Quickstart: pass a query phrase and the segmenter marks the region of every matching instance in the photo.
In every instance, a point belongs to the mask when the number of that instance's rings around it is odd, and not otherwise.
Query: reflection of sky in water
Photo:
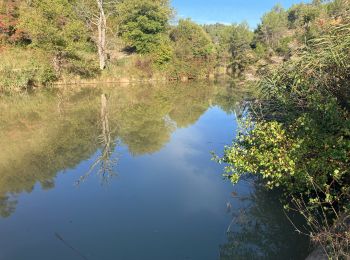
[[[19,203],[16,210],[11,217],[0,221],[1,234],[0,238],[1,246],[7,250],[0,252],[0,259],[67,259],[77,259],[75,254],[54,236],[56,232],[90,259],[215,259],[218,255],[218,245],[225,241],[225,231],[230,219],[229,215],[225,214],[226,204],[232,188],[230,184],[222,181],[221,173],[222,167],[211,160],[210,150],[222,151],[223,143],[230,143],[233,136],[227,129],[233,129],[234,120],[233,116],[228,116],[218,108],[212,108],[195,124],[187,128],[175,130],[170,141],[160,152],[141,156],[131,156],[126,146],[116,148],[120,158],[117,168],[118,174],[108,185],[101,186],[98,175],[93,174],[79,186],[75,188],[74,183],[80,175],[86,172],[98,153],[88,160],[81,163],[74,168],[58,174],[55,183],[55,188],[45,191],[41,189],[40,185],[36,185],[34,191],[29,194],[21,194],[18,199]]]
[[[232,220],[233,214],[249,204],[232,198],[231,192],[235,190],[240,196],[247,196],[252,190],[245,182],[233,187],[228,181],[224,181],[221,174],[223,166],[211,161],[211,150],[222,154],[223,146],[232,142],[236,127],[234,115],[228,115],[217,106],[207,108],[212,94],[213,88],[203,89],[205,93],[195,90],[187,96],[201,97],[191,107],[185,104],[173,105],[187,99],[186,92],[192,89],[171,89],[170,94],[164,93],[159,106],[163,111],[159,113],[155,100],[146,100],[142,106],[118,103],[119,98],[126,101],[127,91],[111,98],[110,105],[122,105],[110,111],[110,123],[124,126],[116,129],[122,140],[129,143],[118,145],[114,153],[119,159],[118,163],[115,167],[117,174],[108,184],[102,185],[96,169],[78,186],[74,185],[79,178],[86,173],[102,152],[93,152],[92,156],[70,169],[58,172],[54,180],[54,187],[44,190],[40,184],[36,184],[31,192],[17,195],[18,204],[14,212],[7,218],[0,218],[0,260],[42,260],[83,259],[82,255],[88,259],[154,260],[159,259],[233,259],[221,257],[220,246],[226,243],[228,239],[226,231]],[[68,158],[68,162],[80,159],[80,150],[76,151],[78,144],[86,145],[86,150],[94,146],[85,140],[98,133],[97,121],[99,113],[99,93],[95,105],[96,110],[87,110],[84,104],[78,107],[78,111],[67,113],[68,126],[77,126],[85,135],[71,146],[69,142],[64,142],[65,134],[58,135],[60,147],[51,154],[59,157],[61,149],[71,152],[77,158]],[[279,232],[280,216],[276,217],[275,205],[269,206],[265,204],[263,192],[260,200],[253,203],[263,207],[274,219],[271,237],[256,237],[273,245],[275,232],[284,236],[287,231]],[[188,127],[171,130],[162,135],[162,131],[167,130],[161,117],[171,110],[174,118],[165,115],[165,121],[177,120]],[[217,97],[223,107],[231,109],[231,98],[225,99],[227,93]],[[88,92],[81,100],[92,100],[97,94]],[[35,178],[40,175],[30,174],[28,183],[39,182]],[[251,218],[265,221],[263,216],[257,215],[252,211]],[[91,121],[82,126],[79,120],[81,116]],[[171,90],[178,94],[178,99],[173,102]],[[24,174],[13,182],[27,181]],[[149,139],[155,138],[160,134],[155,147]],[[232,211],[227,213],[227,202],[232,203]],[[244,230],[244,227],[234,226],[231,230]],[[48,141],[51,133],[49,123],[47,129]],[[149,118],[145,118],[143,112],[146,107]],[[287,247],[285,255],[294,255]],[[227,246],[231,248],[238,241],[234,241]],[[21,183],[15,183],[14,187],[22,187]],[[170,136],[170,142],[161,143]],[[52,119],[52,115],[48,115],[48,123]],[[61,126],[62,122],[58,121],[56,126]],[[269,225],[264,229],[269,231]],[[279,241],[285,241],[278,236]],[[156,97],[157,93],[150,92]],[[162,147],[158,151],[159,143]],[[40,165],[39,169],[46,169]]]

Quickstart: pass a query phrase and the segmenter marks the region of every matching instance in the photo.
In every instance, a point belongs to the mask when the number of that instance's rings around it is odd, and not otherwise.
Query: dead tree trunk
[[[111,142],[110,132],[108,116],[107,103],[107,99],[106,94],[102,94],[101,97],[101,114],[102,132],[102,136],[103,142],[106,147],[109,147]]]
[[[107,27],[106,18],[103,6],[103,0],[96,0],[97,2],[99,12],[99,16],[97,25],[98,29],[98,40],[97,45],[98,49],[99,61],[100,68],[101,70],[105,69],[106,65],[106,61],[107,57],[106,52],[106,29]]]
[[[98,167],[98,175],[100,175],[102,182],[106,184],[110,181],[110,179],[116,175],[114,171],[113,166],[117,164],[118,161],[117,158],[113,158],[113,154],[115,146],[115,144],[112,139],[110,127],[109,123],[108,108],[108,102],[106,94],[101,94],[101,109],[100,120],[102,133],[99,137],[99,141],[101,145],[101,153],[90,167],[88,172],[81,176],[76,183],[78,185],[82,182],[89,177],[96,167]]]

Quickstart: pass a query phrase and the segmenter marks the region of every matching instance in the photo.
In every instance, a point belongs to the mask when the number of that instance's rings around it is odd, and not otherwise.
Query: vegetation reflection
[[[232,221],[227,230],[227,243],[220,245],[220,259],[291,259],[290,256],[293,255],[294,259],[305,259],[305,252],[308,252],[308,237],[301,235],[296,237],[294,232],[293,227],[286,217],[285,212],[278,198],[280,194],[277,190],[272,192],[264,189],[262,185],[252,182],[252,191],[246,196],[237,197],[237,193],[233,192],[235,199],[233,205],[228,204],[228,210],[232,217]],[[294,216],[290,216],[296,223],[303,224],[301,216],[295,214]],[[240,210],[231,210],[237,202],[240,206]]]
[[[113,157],[113,153],[115,149],[116,142],[113,141],[111,137],[111,131],[109,123],[109,118],[107,104],[107,99],[106,94],[101,94],[101,112],[100,127],[102,132],[100,136],[99,135],[99,140],[101,144],[101,153],[98,157],[90,167],[88,172],[80,177],[80,178],[77,182],[78,186],[82,182],[98,167],[98,173],[100,176],[103,183],[108,183],[110,179],[116,175],[114,171],[113,166],[117,164],[118,159]]]
[[[63,172],[74,167],[84,160],[97,156],[87,173],[83,173],[78,183],[82,181],[92,174],[99,174],[103,181],[109,180],[115,173],[118,156],[116,150],[119,144],[128,147],[129,152],[135,156],[157,152],[168,142],[173,131],[177,128],[186,127],[196,122],[201,115],[211,106],[217,105],[223,107],[227,111],[233,110],[242,95],[236,95],[237,89],[222,87],[223,83],[217,84],[197,83],[182,85],[153,86],[149,85],[137,86],[102,87],[40,91],[34,95],[25,95],[21,97],[9,97],[2,100],[0,104],[0,170],[0,215],[6,217],[12,214],[16,207],[16,195],[25,192],[31,192],[36,184],[40,183],[43,189],[49,189],[55,187],[54,179],[59,172]],[[227,100],[223,100],[223,95],[231,95],[232,108]]]

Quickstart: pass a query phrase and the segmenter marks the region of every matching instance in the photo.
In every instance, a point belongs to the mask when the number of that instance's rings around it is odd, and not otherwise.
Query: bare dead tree
[[[100,115],[101,133],[99,137],[99,141],[101,145],[101,153],[90,167],[87,173],[80,177],[80,179],[75,183],[78,185],[87,179],[96,168],[98,169],[98,175],[101,177],[102,183],[107,183],[116,175],[113,168],[118,162],[117,157],[113,155],[116,146],[116,142],[114,142],[111,136],[112,131],[111,131],[109,123],[108,106],[108,102],[106,94],[101,94],[101,111]]]
[[[107,57],[106,52],[106,33],[107,23],[103,5],[103,0],[96,0],[99,12],[98,25],[97,23],[98,31],[98,44],[97,42],[99,58],[100,69],[103,70],[106,66],[106,61]]]
[[[99,66],[102,71],[106,68],[107,58],[107,28],[108,30],[107,23],[108,17],[116,14],[116,6],[119,0],[81,0],[76,8],[78,14],[81,18],[85,20],[87,26],[91,31],[95,27],[98,33],[95,40],[98,52],[99,62]]]

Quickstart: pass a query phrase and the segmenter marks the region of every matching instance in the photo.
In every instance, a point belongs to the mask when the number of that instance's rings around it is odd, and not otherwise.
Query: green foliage
[[[340,16],[347,16],[350,10],[350,2],[347,0],[332,0],[334,1],[330,1],[326,6],[327,13],[331,16],[335,17]]]
[[[250,49],[250,46],[254,36],[254,34],[250,29],[248,24],[246,23],[240,23],[242,24],[234,25],[233,24],[232,29],[230,37],[230,49],[233,54],[233,57],[237,56],[240,53]]]
[[[200,59],[206,59],[210,57],[214,52],[214,46],[210,38],[203,28],[196,24],[190,20],[180,20],[178,24],[170,33],[170,37],[174,44],[174,48],[176,57],[183,60]]]
[[[208,33],[212,40],[215,46],[217,57],[217,66],[220,67],[227,67],[230,61],[231,61],[230,42],[231,34],[232,36],[233,25],[227,25],[216,23],[218,24],[207,25],[203,25],[203,27],[207,33]]]
[[[267,49],[265,45],[259,42],[258,41],[255,45],[254,51],[257,57],[259,58],[263,58],[265,57],[267,53]]]
[[[180,20],[178,25],[170,31],[170,39],[171,39],[174,51],[174,56],[171,74],[173,76],[179,78],[186,76],[190,78],[198,78],[207,75],[213,67],[213,65],[215,50],[214,46],[209,36],[202,27],[189,20]]]
[[[231,67],[235,73],[239,73],[245,70],[250,63],[251,65],[252,59],[251,54],[251,45],[254,35],[254,34],[250,29],[248,23],[242,23],[237,25],[233,25],[230,37],[230,42],[229,49],[231,53],[232,58]]]
[[[32,41],[32,45],[49,51],[58,52],[67,52],[68,54],[72,54],[76,53],[76,50],[82,48],[86,43],[87,33],[83,22],[79,20],[74,10],[74,6],[71,1],[65,0],[33,0],[24,5],[20,13],[20,23],[19,27],[27,32]]]
[[[294,37],[286,36],[288,37],[283,37],[280,41],[278,47],[277,45],[276,51],[279,55],[284,56],[286,56],[291,53],[290,52],[289,44],[292,42],[293,38]]]
[[[323,6],[316,3],[308,4],[301,3],[303,4],[293,5],[288,11],[288,17],[289,27],[291,28],[295,28],[303,26],[307,26],[311,23],[315,21],[321,14],[323,10],[324,6]]]
[[[34,63],[33,66],[27,70],[17,70],[13,71],[12,69],[3,69],[0,73],[1,77],[0,84],[1,85],[0,92],[10,94],[16,90],[25,90],[31,87],[42,85],[46,85],[56,79],[56,75],[54,71],[49,67],[37,66],[36,67]]]
[[[170,39],[169,39],[165,37],[159,42],[159,45],[152,55],[157,66],[158,65],[164,65],[172,61],[173,55],[173,50],[171,44]]]
[[[230,25],[226,25],[218,23],[214,24],[203,25],[204,30],[206,31],[211,38],[214,44],[219,48],[223,48],[229,44],[231,35],[232,27],[234,26]]]
[[[287,29],[288,24],[287,15],[286,11],[279,5],[276,5],[271,11],[267,13],[262,17],[261,22],[257,30],[257,36],[260,41],[273,48],[277,46],[282,36],[283,36]]]
[[[262,122],[254,125],[254,128],[247,133],[243,132],[239,132],[235,142],[232,147],[225,148],[225,156],[223,161],[230,163],[231,166],[227,166],[225,171],[229,175],[232,182],[237,183],[242,175],[249,173],[261,174],[263,178],[267,181],[267,185],[271,188],[276,186],[287,185],[295,173],[294,151],[298,146],[298,141],[296,141],[287,135],[280,124],[276,122]],[[244,122],[244,131],[252,127],[249,122]]]
[[[118,7],[121,17],[120,33],[130,47],[135,48],[136,52],[141,54],[150,53],[156,51],[159,46],[164,46],[165,42],[166,34],[168,27],[168,21],[171,15],[171,10],[169,6],[168,0],[157,0],[153,1],[147,0],[125,0]]]
[[[30,50],[22,51],[24,50],[18,51],[18,48],[11,48],[1,53],[2,61],[0,65],[0,96],[2,93],[11,94],[17,91],[26,90],[29,88],[39,86],[48,86],[53,81],[57,79],[56,73],[54,71],[46,54],[39,51]],[[21,61],[19,65],[17,61]]]
[[[268,114],[269,120],[258,118],[252,130],[250,125],[243,128],[250,130],[240,134],[232,147],[227,150],[225,161],[233,163],[233,167],[228,168],[240,175],[248,172],[260,174],[274,183],[279,184],[278,179],[285,184],[292,185],[292,190],[297,187],[308,188],[308,175],[321,187],[328,184],[329,180],[337,172],[348,174],[350,143],[349,98],[349,90],[346,86],[350,69],[346,65],[349,58],[348,51],[350,38],[346,33],[349,24],[336,29],[322,39],[315,40],[313,47],[296,62],[290,62],[284,66],[272,76],[261,82],[261,88],[263,107],[262,114]],[[298,176],[301,182],[304,178],[305,185],[299,185]],[[283,180],[293,176],[293,181]],[[335,162],[329,165],[330,161]],[[278,178],[273,180],[268,178]]]
[[[63,71],[72,73],[76,75],[89,75],[94,74],[95,69],[90,66],[86,66],[87,63],[94,64],[88,59],[84,59],[82,52],[87,52],[91,50],[91,42],[88,41],[89,34],[83,21],[79,19],[76,12],[72,1],[64,0],[52,1],[54,0],[46,0],[40,1],[34,0],[23,4],[20,11],[20,21],[19,28],[26,31],[31,41],[29,47],[45,51],[51,59],[50,70],[54,70],[56,75],[55,79],[60,77]],[[85,68],[81,65],[85,65]]]
[[[225,149],[225,156],[218,161],[230,164],[226,168],[226,175],[236,184],[245,174],[255,174],[261,177],[268,188],[281,186],[287,195],[299,195],[306,196],[306,202],[301,202],[297,199],[297,205],[304,205],[307,218],[312,222],[321,214],[324,223],[334,218],[338,219],[341,214],[349,214],[350,184],[350,98],[349,78],[350,46],[350,21],[346,21],[341,25],[335,25],[320,37],[311,41],[299,57],[293,61],[289,61],[260,83],[260,100],[253,105],[252,119],[243,120],[242,128],[232,146]],[[339,238],[347,240],[346,235]]]

